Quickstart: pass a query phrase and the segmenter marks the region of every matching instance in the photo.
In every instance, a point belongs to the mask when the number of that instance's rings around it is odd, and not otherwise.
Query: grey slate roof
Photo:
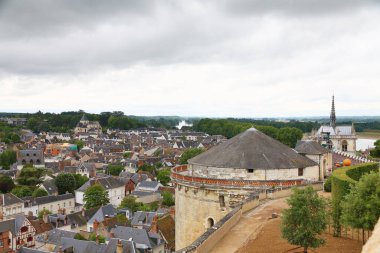
[[[0,223],[0,233],[8,231],[10,231],[13,233],[11,234],[15,234],[19,231],[23,224],[25,219],[26,219],[24,215],[18,215],[13,219],[2,221]]]
[[[27,197],[23,198],[26,202],[30,202],[33,206],[38,205],[40,205],[48,203],[70,199],[75,199],[75,196],[71,193],[67,193],[69,194],[65,194],[54,196],[56,195],[45,196],[33,198],[34,197]]]
[[[220,144],[189,160],[188,163],[197,165],[221,168],[252,169],[278,169],[303,168],[316,165],[315,162],[299,154],[289,147],[270,137],[259,131],[254,128],[250,128],[244,132]]]
[[[16,252],[21,253],[47,253],[47,251],[38,250],[38,249],[29,248],[22,246],[24,247],[22,247]]]
[[[92,223],[96,220],[95,219],[99,222],[102,222],[105,218],[106,217],[112,217],[116,216],[117,212],[117,210],[110,204],[103,206],[99,208],[97,212],[92,216],[88,222],[88,223]]]
[[[156,212],[150,212],[138,211],[136,212],[135,212],[131,221],[131,225],[134,226],[142,226],[142,225],[147,228],[151,226],[153,219],[156,214]]]
[[[90,241],[78,240],[70,238],[62,238],[62,250],[68,250],[72,249],[73,253],[116,253],[118,239],[111,239],[108,244],[98,244],[94,241]],[[140,252],[136,250],[136,248],[135,244],[131,241],[121,240],[121,244],[123,245],[123,253],[137,253]]]
[[[97,178],[93,178],[88,181],[78,189],[76,190],[82,192],[83,192],[89,187],[97,183],[99,183],[105,190],[112,189],[124,186],[125,184],[122,179],[115,177],[109,176],[107,177]]]
[[[55,181],[53,180],[47,180],[42,183],[42,184],[48,193],[50,195],[54,195],[58,194],[58,190],[55,184]]]
[[[314,141],[298,141],[295,148],[296,151],[301,154],[312,155],[319,155],[324,154],[330,152],[329,150],[323,147],[318,143]]]
[[[93,217],[98,210],[98,208],[92,208],[84,211],[84,216],[82,215],[82,211],[73,213],[67,215],[68,221],[68,223],[74,225],[74,224],[78,226],[83,226],[87,224],[87,221],[91,219],[91,217]]]
[[[23,203],[23,200],[19,198],[11,193],[7,193],[5,194],[1,194],[0,199],[0,206],[6,206],[15,204],[19,204]]]
[[[44,235],[37,235],[35,239],[39,242],[52,244],[59,245],[61,242],[61,238],[65,237],[66,238],[74,238],[74,237],[76,233],[74,232],[58,229],[54,229],[49,231],[48,230],[46,238]]]
[[[146,245],[147,247],[152,249],[158,245],[159,240],[157,240],[157,238],[150,237],[147,231],[143,229],[133,228],[131,227],[119,226],[111,230],[115,234],[115,238],[119,238],[121,239],[128,240],[131,238],[137,245],[142,244],[142,245]]]
[[[157,181],[144,181],[140,182],[137,186],[137,188],[146,188],[155,189],[160,183]]]

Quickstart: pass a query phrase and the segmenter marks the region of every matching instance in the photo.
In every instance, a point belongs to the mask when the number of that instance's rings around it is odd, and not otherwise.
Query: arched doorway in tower
[[[210,228],[214,226],[214,219],[212,218],[208,218],[207,221],[207,228]]]

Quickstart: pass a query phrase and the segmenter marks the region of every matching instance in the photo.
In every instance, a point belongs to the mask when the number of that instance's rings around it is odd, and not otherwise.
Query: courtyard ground
[[[238,253],[286,253],[303,253],[303,248],[293,249],[298,246],[291,245],[285,240],[281,238],[280,225],[281,219],[277,218],[268,221],[262,229],[257,238],[251,241],[244,247],[239,250]],[[323,246],[319,248],[315,249],[309,249],[308,252],[325,253],[360,253],[362,246],[361,242],[343,238],[338,238],[328,234],[323,234],[322,237],[326,239],[327,243]]]
[[[286,198],[266,202],[257,208],[243,215],[241,219],[231,230],[213,249],[210,253],[280,253],[284,252],[291,253],[301,252],[304,250],[300,249],[292,250],[296,247],[287,243],[287,241],[281,238],[280,225],[281,219],[280,217],[272,219],[271,217],[272,213],[281,214],[282,209],[287,208]],[[328,234],[323,234],[323,237],[328,240],[326,245],[316,250],[309,250],[309,252],[324,253],[342,253],[360,253],[362,246],[361,242],[343,238],[335,238]],[[325,197],[330,197],[328,193],[321,193]]]

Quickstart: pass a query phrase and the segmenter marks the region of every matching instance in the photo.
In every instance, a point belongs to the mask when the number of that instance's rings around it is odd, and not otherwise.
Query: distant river
[[[357,151],[361,150],[365,150],[369,148],[373,148],[374,146],[374,142],[378,139],[362,138],[358,138],[356,144],[356,149]]]
[[[180,122],[179,123],[176,127],[179,129],[181,129],[183,125],[184,126],[192,126],[192,124],[188,123],[184,120],[183,120]]]

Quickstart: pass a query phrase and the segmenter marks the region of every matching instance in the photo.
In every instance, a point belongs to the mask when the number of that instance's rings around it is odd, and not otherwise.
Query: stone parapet
[[[241,188],[246,188],[244,187],[253,188],[257,188],[280,187],[288,187],[301,185],[305,183],[305,180],[301,179],[283,180],[242,180],[224,179],[220,179],[201,177],[191,176],[187,174],[187,165],[183,165],[172,168],[171,176],[172,180],[179,183],[196,185],[197,186],[207,185],[207,187],[214,187]]]

